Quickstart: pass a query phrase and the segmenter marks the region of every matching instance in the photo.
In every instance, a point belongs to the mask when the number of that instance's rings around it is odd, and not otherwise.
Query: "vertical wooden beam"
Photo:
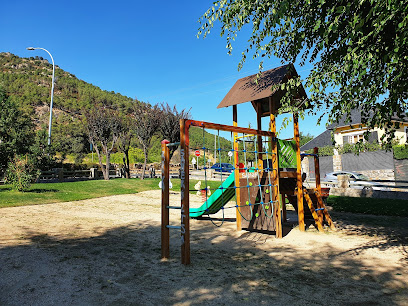
[[[316,188],[318,192],[319,195],[321,195],[321,183],[320,170],[318,153],[318,149],[316,146],[314,149],[314,155],[315,153],[314,160],[315,170]],[[322,224],[323,224],[323,212],[324,211],[320,210],[318,212],[319,219]],[[319,208],[323,208],[320,204],[321,201],[317,201],[318,207]]]
[[[169,176],[169,164],[170,156],[169,149],[166,144],[171,143],[167,140],[163,140],[161,143],[161,160],[162,158],[161,169],[162,173],[161,174],[161,210],[161,258],[165,259],[169,258],[170,252],[169,239],[170,241],[169,230],[168,226],[169,224]]]
[[[258,135],[257,138],[257,152],[258,150],[257,158],[258,162],[257,160],[258,165],[257,168],[261,171],[263,168],[263,162],[262,153],[259,153],[263,151],[262,146],[262,136]],[[257,105],[257,130],[260,131],[262,130],[262,124],[261,120],[262,116],[262,109],[261,102],[258,102]]]
[[[314,151],[315,157],[314,155],[315,172],[316,184],[316,188],[319,192],[321,195],[321,183],[320,170],[319,161],[318,152],[318,148],[316,147],[315,146]]]
[[[287,222],[287,218],[286,201],[286,194],[281,194],[280,199],[280,200],[282,204],[282,217],[283,221]]]
[[[272,189],[272,199],[274,206],[274,217],[276,224],[276,238],[282,238],[282,223],[281,204],[282,203],[280,195],[279,184],[279,166],[278,145],[276,137],[276,124],[275,115],[274,115],[272,98],[270,96],[269,100],[270,118],[270,129],[272,133],[271,145],[272,161],[272,185],[273,183]],[[282,205],[285,205],[284,202]]]
[[[236,221],[237,229],[238,231],[242,230],[242,222],[241,215],[239,211],[241,203],[240,204],[240,199],[239,178],[239,164],[238,147],[238,143],[236,140],[237,136],[238,138],[238,133],[234,132],[233,134],[234,144],[234,162],[235,172],[234,176],[235,176],[236,195],[236,199],[238,207],[236,210]],[[238,126],[237,121],[237,105],[233,105],[233,126],[236,127]]]
[[[299,130],[298,115],[297,113],[293,113],[294,131],[294,137],[296,144],[296,148],[297,170],[297,189],[298,217],[299,227],[300,231],[305,231],[304,215],[303,196],[303,185],[301,173],[301,167],[300,144],[300,139]]]
[[[190,239],[189,216],[189,132],[188,134],[189,127],[186,123],[187,120],[181,119],[180,122],[180,143],[181,149],[180,153],[181,167],[181,260],[182,264],[186,265],[190,264]]]

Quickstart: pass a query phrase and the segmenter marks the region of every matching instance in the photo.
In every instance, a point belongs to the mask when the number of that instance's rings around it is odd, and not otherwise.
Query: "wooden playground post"
[[[316,188],[321,194],[321,185],[320,170],[318,154],[318,149],[316,146],[314,149],[314,156],[315,172],[316,184]]]
[[[316,146],[314,149],[314,158],[315,170],[316,188],[317,192],[318,190],[319,195],[321,195],[321,185],[320,170],[318,153],[318,149]],[[321,210],[318,211],[319,220],[323,225],[323,211]],[[318,208],[324,208],[320,205],[320,201],[318,201]]]
[[[161,207],[161,217],[162,215],[161,224],[161,258],[165,259],[169,258],[170,254],[169,237],[169,227],[168,229],[169,221],[169,168],[169,162],[170,156],[169,149],[166,145],[170,143],[168,140],[164,140],[161,142],[161,146],[162,154],[161,152],[162,162],[162,171],[161,200],[162,198]]]
[[[286,194],[281,194],[280,196],[280,200],[282,204],[282,217],[285,222],[287,221],[287,217],[286,202]]]
[[[257,151],[258,153],[256,159],[257,157],[257,167],[259,170],[260,172],[263,168],[263,160],[261,151],[262,152],[263,151],[262,146],[262,137],[263,136],[259,135],[257,137]],[[257,105],[257,130],[260,131],[262,130],[262,125],[261,121],[262,115],[262,106],[260,102],[258,102]]]
[[[240,206],[240,199],[239,178],[239,167],[238,144],[236,140],[237,136],[238,138],[238,134],[235,130],[233,133],[234,144],[234,164],[235,172],[234,177],[235,175],[236,196],[236,201],[238,206]],[[237,230],[240,231],[242,230],[242,226],[241,215],[239,211],[240,207],[237,207],[236,212],[236,222]],[[233,126],[236,127],[238,126],[237,121],[237,105],[233,105]]]
[[[281,201],[279,186],[279,163],[278,146],[276,138],[276,121],[274,113],[273,106],[272,97],[269,97],[270,121],[270,130],[272,134],[271,141],[272,177],[273,190],[272,195],[272,200],[274,204],[274,215],[276,222],[276,238],[282,238],[282,225],[281,202],[284,206],[286,204]]]
[[[303,196],[303,185],[301,173],[301,167],[300,144],[300,139],[299,130],[298,115],[297,113],[293,113],[294,131],[294,139],[296,143],[296,149],[297,171],[297,197],[298,215],[298,219],[299,227],[300,231],[305,231],[304,215]]]
[[[190,235],[189,220],[190,216],[189,211],[189,134],[188,132],[189,128],[189,124],[188,120],[180,119],[180,143],[181,149],[180,153],[181,165],[181,219],[181,260],[182,264],[186,265],[190,264]]]

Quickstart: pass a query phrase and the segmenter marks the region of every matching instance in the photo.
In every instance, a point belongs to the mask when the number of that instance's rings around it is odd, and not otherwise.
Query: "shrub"
[[[130,164],[141,163],[145,162],[144,161],[144,157],[143,150],[139,148],[130,147],[129,152],[129,160]],[[117,164],[123,164],[123,153],[115,153],[111,155],[111,162]],[[151,160],[151,158],[149,158],[149,162],[153,162],[158,160]]]
[[[338,148],[339,154],[352,153],[356,154],[357,155],[362,152],[367,152],[380,150],[381,148],[380,144],[360,141],[358,143],[352,144],[347,143],[343,145],[344,146]]]
[[[320,147],[318,153],[319,151],[319,156],[333,156],[334,154],[334,147],[329,145],[330,146]],[[304,152],[311,154],[315,153],[314,152],[314,149],[311,149]]]
[[[408,146],[404,145],[396,145],[394,146],[393,147],[393,154],[395,159],[399,160],[404,159],[408,159]]]
[[[35,181],[40,174],[39,170],[35,169],[33,160],[27,156],[22,156],[16,155],[11,162],[8,163],[8,167],[6,171],[5,181],[7,184],[11,184],[13,189],[20,191],[26,191],[30,187],[31,183]]]

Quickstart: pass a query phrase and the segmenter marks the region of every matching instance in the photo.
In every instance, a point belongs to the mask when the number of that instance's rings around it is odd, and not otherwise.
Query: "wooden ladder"
[[[323,232],[324,231],[323,226],[324,216],[326,221],[332,230],[336,231],[336,228],[326,207],[323,201],[320,193],[318,189],[315,189],[314,192],[316,196],[317,200],[317,209],[314,208],[314,204],[305,187],[303,187],[303,193],[309,208],[311,212],[319,232]]]

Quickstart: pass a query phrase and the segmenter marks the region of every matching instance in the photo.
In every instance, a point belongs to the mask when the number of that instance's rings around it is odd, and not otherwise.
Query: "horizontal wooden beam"
[[[186,126],[192,126],[201,127],[214,130],[231,131],[229,132],[244,133],[254,135],[265,136],[270,137],[274,137],[273,133],[266,131],[259,130],[247,128],[230,126],[226,125],[212,123],[208,122],[192,120],[186,120]]]

